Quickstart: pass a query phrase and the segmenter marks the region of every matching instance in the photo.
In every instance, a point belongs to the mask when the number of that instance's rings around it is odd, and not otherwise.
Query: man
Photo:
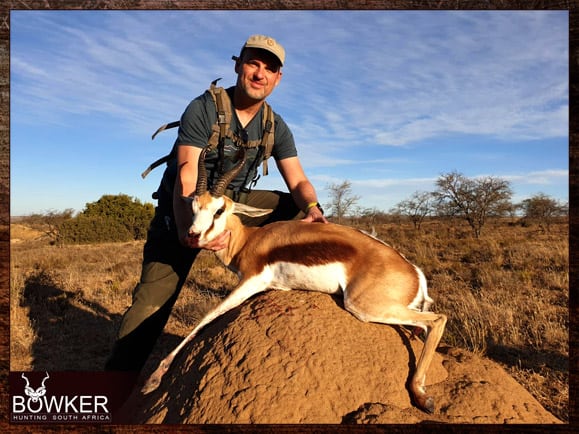
[[[198,163],[202,150],[206,147],[217,117],[215,102],[206,92],[191,102],[181,118],[178,136],[174,146],[174,158],[169,160],[157,194],[158,204],[144,249],[141,278],[133,293],[133,303],[124,315],[113,350],[106,364],[106,370],[132,371],[139,373],[167,321],[199,249],[196,238],[189,235],[188,230],[192,220],[192,210],[181,197],[194,195],[196,187]],[[216,149],[208,151],[205,160],[210,185],[224,171],[235,164],[239,146],[263,136],[264,101],[280,83],[285,56],[284,48],[272,38],[255,34],[246,41],[238,57],[234,56],[237,79],[236,85],[226,90],[231,102],[232,116],[230,128],[233,137],[221,141]],[[248,150],[248,162],[243,170],[229,185],[228,192],[234,199],[255,207],[275,210],[269,216],[244,222],[251,225],[262,225],[278,220],[301,219],[307,222],[327,222],[318,203],[315,190],[305,174],[298,158],[292,134],[281,117],[275,113],[274,143],[272,154],[290,193],[248,190],[257,178],[256,173],[262,154],[257,148]],[[226,231],[203,248],[217,251],[226,248],[230,234]]]

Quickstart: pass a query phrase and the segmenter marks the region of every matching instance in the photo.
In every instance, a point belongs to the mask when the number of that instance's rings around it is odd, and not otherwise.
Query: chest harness
[[[253,148],[259,148],[257,154],[247,175],[248,177],[257,172],[257,166],[262,162],[262,172],[265,177],[268,173],[267,159],[271,156],[274,143],[274,113],[270,106],[264,101],[262,120],[262,138],[257,140],[248,140],[231,130],[230,126],[232,117],[231,101],[225,89],[216,85],[220,79],[216,79],[211,84],[210,88],[206,91],[212,98],[215,104],[217,115],[217,120],[212,126],[211,134],[208,140],[207,151],[217,149],[219,154],[219,172],[221,172],[224,159],[224,143],[226,138],[231,140],[236,147]],[[143,179],[153,170],[176,156],[176,147],[174,146],[170,153],[160,158],[151,164],[141,175]],[[180,126],[180,121],[175,121],[162,125],[152,136],[153,140],[159,132]],[[255,175],[251,181],[251,188],[257,181],[260,175]],[[234,193],[227,190],[226,195],[239,195],[239,192]],[[245,179],[243,186],[248,184],[250,180]],[[250,189],[242,188],[247,193]]]

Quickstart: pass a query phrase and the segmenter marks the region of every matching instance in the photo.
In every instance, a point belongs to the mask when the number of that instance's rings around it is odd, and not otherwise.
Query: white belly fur
[[[272,280],[268,286],[274,289],[285,290],[299,289],[316,291],[331,294],[340,292],[346,287],[347,279],[345,268],[342,263],[332,263],[323,265],[311,266],[287,262],[279,262],[269,265],[262,271]]]

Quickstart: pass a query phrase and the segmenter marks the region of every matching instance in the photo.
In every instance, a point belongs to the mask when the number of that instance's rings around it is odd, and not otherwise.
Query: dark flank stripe
[[[347,259],[356,253],[355,249],[352,245],[338,241],[316,241],[318,242],[304,243],[288,246],[281,246],[273,249],[265,259],[268,263],[283,262],[298,263],[308,266],[321,264],[325,264],[338,261],[342,261]]]

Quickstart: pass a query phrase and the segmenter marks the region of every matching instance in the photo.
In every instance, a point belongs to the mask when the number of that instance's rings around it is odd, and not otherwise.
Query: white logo
[[[47,394],[46,382],[51,377],[47,371],[38,388],[31,387],[29,378],[22,372],[21,377],[25,382],[24,395],[16,394],[12,395],[11,422],[23,423],[28,422],[70,422],[74,423],[83,422],[93,423],[98,422],[111,422],[111,414],[108,408],[108,397],[103,395],[81,394]]]
[[[44,396],[46,393],[45,381],[49,378],[49,375],[46,371],[46,377],[42,381],[41,386],[36,390],[30,387],[30,383],[27,377],[22,373],[21,377],[26,381],[25,393],[34,403],[38,402],[40,398]]]

